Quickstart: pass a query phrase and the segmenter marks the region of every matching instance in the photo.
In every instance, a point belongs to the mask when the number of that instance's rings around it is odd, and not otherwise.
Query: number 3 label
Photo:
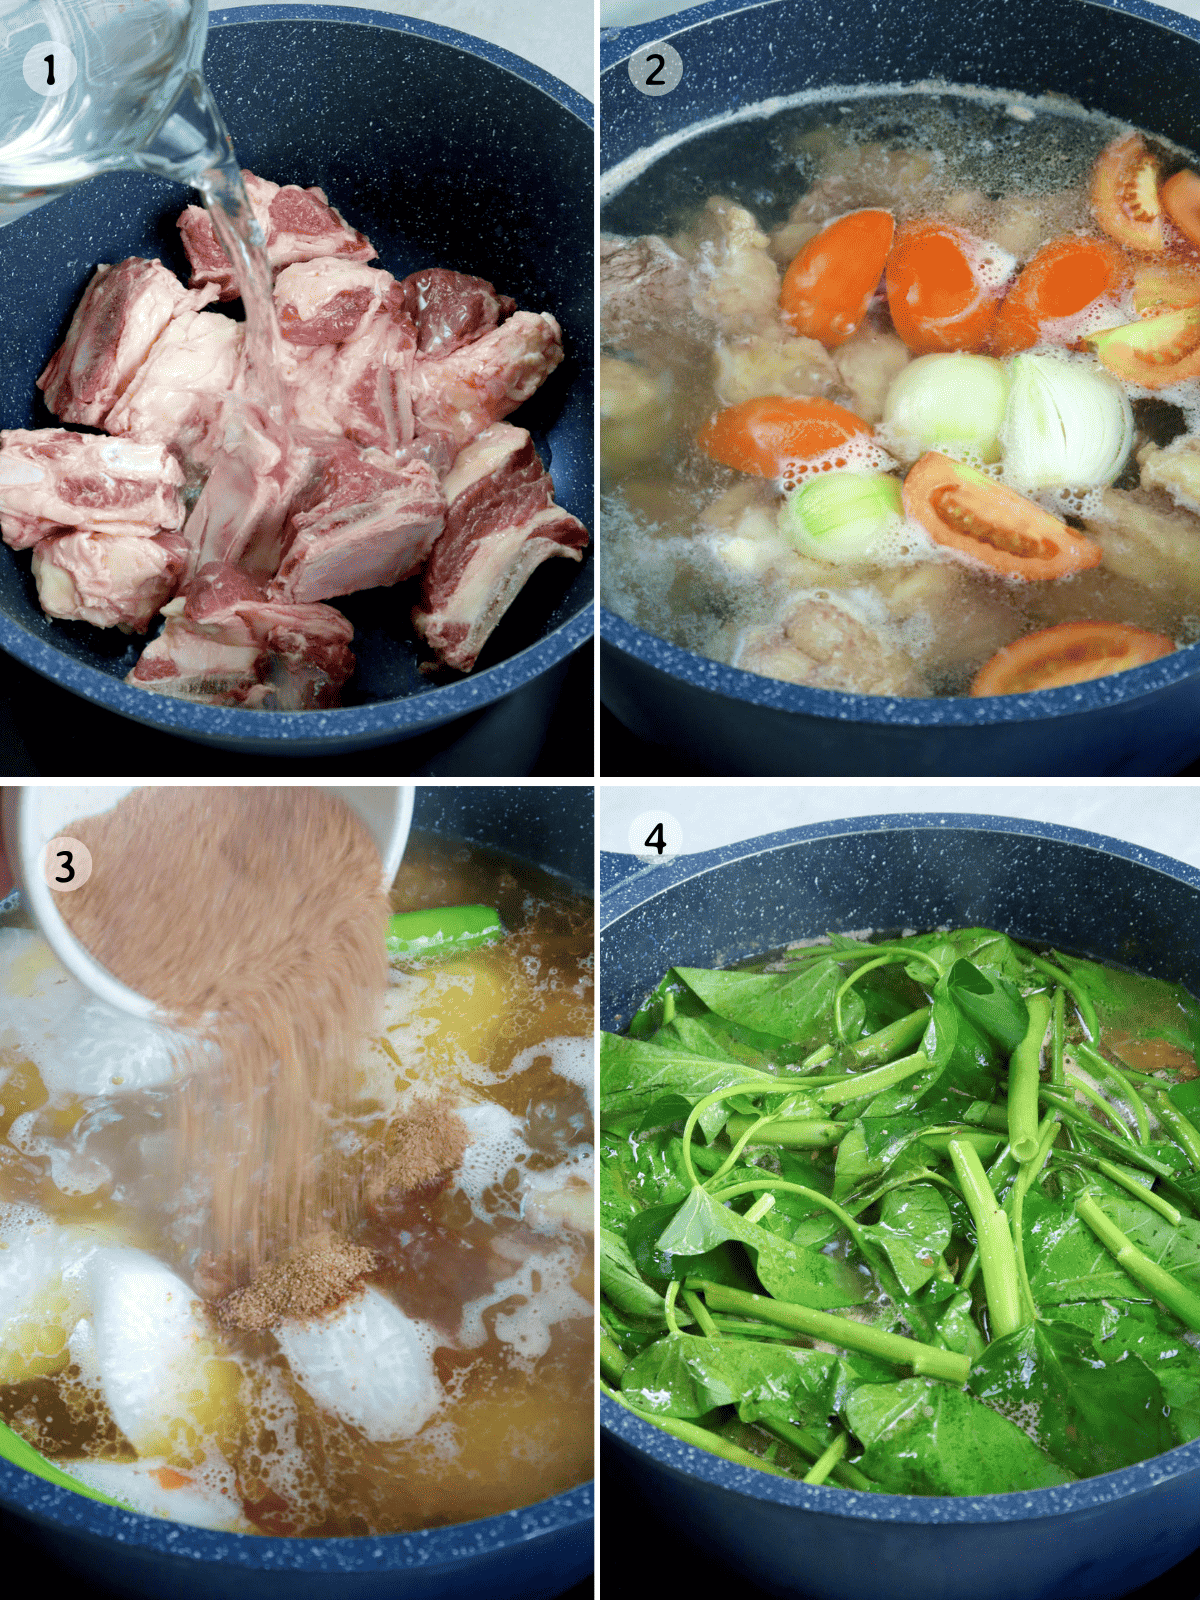
[[[679,54],[670,44],[658,43],[630,57],[628,69],[631,82],[643,93],[650,96],[660,96],[668,93],[678,86],[683,74],[683,63]]]
[[[45,846],[43,872],[45,880],[54,891],[60,893],[76,890],[89,880],[92,870],[92,858],[87,846],[77,839],[70,836],[57,836]]]
[[[628,836],[629,849],[632,854],[653,861],[667,860],[681,850],[683,838],[681,825],[674,816],[661,810],[642,812],[630,825]]]
[[[70,49],[59,41],[46,40],[29,48],[23,59],[23,75],[28,88],[45,97],[64,95],[74,81],[77,71],[76,59]]]

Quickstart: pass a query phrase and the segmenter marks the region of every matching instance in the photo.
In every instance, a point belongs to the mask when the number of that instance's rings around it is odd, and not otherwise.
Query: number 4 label
[[[682,828],[678,820],[672,815],[662,810],[653,810],[642,813],[631,823],[628,834],[629,851],[633,854],[652,861],[667,860],[681,850],[683,841]]]

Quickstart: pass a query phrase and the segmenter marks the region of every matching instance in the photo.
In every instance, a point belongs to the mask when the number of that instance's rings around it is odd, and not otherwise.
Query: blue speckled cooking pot
[[[659,23],[608,32],[602,41],[601,114],[603,171],[672,133],[766,99],[829,85],[924,81],[1059,93],[1196,149],[1200,147],[1200,22],[1139,0],[838,0],[770,0],[748,5],[712,0]],[[667,747],[702,773],[779,775],[1151,775],[1176,773],[1200,754],[1200,646],[1190,646],[1147,666],[1074,687],[994,699],[891,700],[795,686],[724,666],[668,644],[602,609],[601,681],[603,702],[639,737]],[[683,57],[683,79],[669,94],[648,98],[631,84],[626,63],[633,52],[667,38]]]
[[[373,240],[383,266],[398,276],[434,264],[486,276],[524,308],[552,311],[563,325],[566,360],[513,420],[529,428],[554,480],[557,501],[592,526],[592,211],[585,203],[593,172],[593,109],[578,93],[535,66],[481,40],[421,20],[347,7],[299,4],[216,11],[212,17],[203,66],[243,164],[278,182],[321,186],[348,220]],[[422,676],[409,617],[415,582],[338,600],[355,627],[358,671],[339,710],[281,714],[199,706],[154,695],[122,682],[143,647],[118,631],[49,620],[38,605],[28,556],[0,549],[0,647],[64,687],[145,725],[231,750],[305,756],[361,749],[427,733],[503,699],[567,658],[592,633],[592,562],[548,561],[534,576],[490,640],[473,675],[447,683]],[[193,195],[181,185],[137,173],[99,177],[0,230],[0,294],[5,353],[0,368],[0,427],[54,426],[33,381],[60,340],[95,264],[134,254],[156,256],[187,277],[174,220]]]
[[[601,913],[601,1026],[620,1031],[669,965],[719,966],[795,939],[856,930],[985,925],[1082,954],[1114,960],[1200,992],[1200,873],[1184,864],[1104,836],[1025,820],[964,815],[892,815],[813,824],[645,869],[623,857],[628,875],[603,897]],[[1167,1571],[1200,1544],[1200,1440],[1144,1463],[1060,1488],[971,1499],[868,1494],[789,1481],[741,1468],[672,1438],[603,1397],[604,1477],[619,1474],[639,1506],[770,1593],[819,1600],[1111,1600]]]
[[[5,1524],[9,1554],[16,1565],[34,1549],[53,1563],[52,1578],[75,1574],[144,1600],[468,1600],[549,1600],[587,1577],[593,1558],[593,1493],[591,1483],[527,1508],[473,1522],[409,1534],[318,1540],[217,1533],[117,1510],[51,1485],[0,1459],[0,1507],[20,1521]],[[472,841],[533,861],[590,895],[593,881],[593,793],[590,787],[418,787],[412,827]],[[0,911],[14,908],[16,895],[0,903]],[[10,1526],[26,1548],[15,1548]]]

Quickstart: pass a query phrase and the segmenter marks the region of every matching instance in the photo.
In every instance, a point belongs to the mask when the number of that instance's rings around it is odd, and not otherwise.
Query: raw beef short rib
[[[14,549],[28,548],[53,535],[82,532],[150,538],[161,531],[180,529],[185,507],[180,493],[185,479],[179,465],[162,446],[56,429],[32,430],[0,430],[0,535]]]
[[[530,397],[562,360],[561,328],[550,313],[516,312],[491,332],[441,358],[414,362],[410,383],[413,413],[418,433],[443,435],[461,449],[491,424],[502,419]]]
[[[46,538],[33,549],[32,569],[43,611],[56,619],[83,621],[102,628],[118,626],[126,631],[144,633],[151,621],[175,591],[184,565],[185,546],[179,533],[168,533],[155,537],[126,537],[110,534],[75,533]]]
[[[262,229],[270,265],[276,271],[291,264],[331,256],[364,263],[378,254],[364,235],[349,227],[320,188],[281,187],[244,169],[242,175],[254,216]],[[210,215],[202,206],[188,206],[177,221],[192,269],[191,288],[212,286],[221,300],[234,300],[241,294],[232,265],[216,237]]]
[[[443,664],[465,672],[471,670],[488,637],[536,567],[555,555],[579,561],[589,538],[582,523],[553,503],[553,487],[526,431],[501,422],[484,431],[462,451],[442,486],[448,502],[445,531],[436,543],[423,575],[421,604],[413,611],[414,626]]]
[[[171,319],[184,309],[196,311],[215,297],[215,291],[188,292],[159,261],[131,257],[114,266],[98,266],[72,319],[66,337],[37,380],[51,412],[64,421],[100,427]]]
[[[281,604],[264,599],[261,585],[229,565],[215,562],[199,571],[187,592],[164,608],[165,623],[161,635],[149,644],[126,681],[173,696],[213,704],[284,710],[320,709],[335,705],[356,664],[350,646],[354,628],[342,614],[330,606]]]
[[[516,300],[498,294],[492,284],[483,279],[440,268],[429,268],[409,275],[400,285],[408,313],[416,328],[418,357],[443,357],[489,332],[516,310]]]
[[[285,558],[267,590],[269,598],[295,603],[311,602],[374,587],[393,585],[419,572],[443,527],[446,503],[435,474],[424,461],[412,461],[398,469],[393,459],[376,450],[362,451],[347,443],[333,452],[317,485],[296,500],[285,536],[291,538]]]

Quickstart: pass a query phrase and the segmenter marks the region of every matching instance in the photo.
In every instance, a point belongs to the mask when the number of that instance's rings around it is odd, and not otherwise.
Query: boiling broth
[[[446,961],[393,967],[382,1033],[364,1050],[353,1089],[330,1121],[330,1147],[352,1162],[377,1147],[390,1121],[423,1105],[454,1104],[472,1136],[462,1167],[449,1182],[385,1200],[356,1218],[348,1237],[376,1252],[381,1264],[369,1283],[426,1331],[442,1403],[411,1438],[376,1440],[311,1397],[295,1379],[274,1335],[206,1328],[212,1348],[184,1425],[160,1428],[167,1442],[150,1464],[160,1513],[253,1531],[334,1537],[454,1524],[534,1503],[590,1477],[592,1448],[591,1081],[591,906],[549,874],[491,851],[414,833],[392,892],[393,910],[409,910],[475,901],[495,906],[510,935],[498,945]],[[11,1020],[51,959],[29,937],[15,961],[0,961],[0,994],[13,996],[0,1031],[0,1224],[10,1249],[38,1219],[90,1228],[97,1243],[141,1248],[189,1282],[201,1265],[195,1195],[168,1192],[158,1151],[174,1091],[169,1084],[105,1094],[72,1092],[31,1061]],[[52,1306],[16,1328],[0,1323],[0,1417],[56,1462],[132,1465],[136,1452],[114,1420],[77,1328],[65,1356],[46,1327],[72,1319]],[[171,1493],[207,1496],[199,1514],[171,1510]],[[135,1495],[127,1479],[89,1479],[119,1497]],[[4,931],[30,926],[19,912],[0,919],[0,950]]]
[[[1063,100],[925,86],[910,90],[832,90],[749,108],[734,119],[688,131],[627,159],[605,179],[602,228],[622,240],[653,234],[666,241],[655,271],[674,256],[696,274],[689,308],[682,310],[665,289],[661,316],[636,310],[610,317],[603,336],[611,355],[603,373],[605,554],[601,592],[615,613],[682,647],[772,677],[855,692],[917,696],[966,694],[984,662],[1030,631],[1076,621],[1118,622],[1163,635],[1177,647],[1200,639],[1200,570],[1190,553],[1200,529],[1196,505],[1167,494],[1139,463],[1139,452],[1200,435],[1200,381],[1153,392],[1128,384],[1136,432],[1124,467],[1110,489],[1033,493],[1030,498],[1104,546],[1102,564],[1047,583],[1008,579],[939,548],[911,517],[899,523],[888,551],[876,559],[834,565],[797,552],[777,523],[787,485],[720,466],[697,443],[696,434],[717,410],[761,395],[825,396],[877,427],[873,446],[894,447],[879,424],[889,383],[909,362],[879,296],[855,335],[839,348],[804,350],[778,316],[778,280],[804,243],[829,221],[859,208],[885,207],[897,220],[948,219],[1023,263],[1046,241],[1071,232],[1097,236],[1087,185],[1095,158],[1125,126]],[[797,608],[807,608],[795,653],[782,625]],[[1166,173],[1188,162],[1186,154],[1155,139]],[[888,470],[863,456],[859,469]]]

